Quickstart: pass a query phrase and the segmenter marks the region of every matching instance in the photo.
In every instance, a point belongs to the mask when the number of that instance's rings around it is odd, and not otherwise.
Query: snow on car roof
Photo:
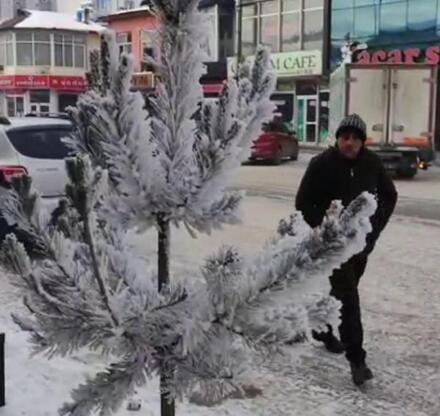
[[[85,32],[94,32],[101,33],[107,29],[103,26],[93,22],[87,23],[77,21],[74,15],[56,12],[29,10],[25,10],[26,16],[19,22],[14,25],[15,28],[30,29],[54,29],[70,31]]]
[[[60,118],[48,117],[10,117],[9,120],[11,124],[7,125],[3,125],[1,126],[7,130],[15,128],[36,126],[45,125],[43,126],[52,125],[60,125],[67,126],[71,125],[70,121],[65,119]]]

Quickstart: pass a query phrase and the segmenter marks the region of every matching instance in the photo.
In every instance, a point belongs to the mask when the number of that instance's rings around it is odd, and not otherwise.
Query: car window
[[[14,129],[7,132],[7,135],[14,148],[21,154],[27,157],[43,159],[64,159],[73,153],[71,149],[61,139],[72,136],[72,129],[68,127],[39,127],[31,128],[27,127],[22,129]]]

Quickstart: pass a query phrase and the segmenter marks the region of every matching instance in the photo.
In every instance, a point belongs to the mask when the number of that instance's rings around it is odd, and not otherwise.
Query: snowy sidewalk
[[[254,383],[265,391],[263,396],[247,401],[230,400],[215,408],[201,408],[185,403],[178,403],[177,416],[370,416],[438,416],[440,412],[440,285],[438,280],[440,271],[440,222],[418,221],[402,217],[394,217],[371,258],[360,288],[364,319],[366,348],[369,354],[368,361],[377,377],[361,391],[352,385],[347,364],[344,358],[326,353],[321,347],[303,346],[273,363],[260,364],[255,370]],[[13,289],[0,276],[0,328],[5,329],[7,336],[7,406],[0,409],[0,416],[54,416],[58,407],[69,398],[69,390],[83,380],[87,373],[102,366],[96,354],[85,354],[75,359],[56,359],[48,362],[41,356],[28,358],[29,350],[24,334],[19,332],[8,315],[18,308],[19,302],[13,297]],[[236,244],[244,254],[255,253],[273,233],[279,218],[287,216],[292,205],[288,201],[248,197],[243,205],[244,221],[242,225],[228,227],[210,237],[204,236],[194,240],[182,231],[174,231],[173,269],[179,264],[191,274],[196,275],[202,259],[222,244]],[[122,409],[117,416],[159,416],[158,384],[156,380],[139,393],[143,402],[141,412],[135,413]],[[135,236],[136,250],[147,256],[155,250],[155,241],[145,236]],[[301,354],[301,359],[296,364],[294,356]]]

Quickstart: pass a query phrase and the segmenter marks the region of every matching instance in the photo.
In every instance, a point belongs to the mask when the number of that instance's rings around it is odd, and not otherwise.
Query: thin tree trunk
[[[5,334],[1,332],[0,337],[0,406],[4,406],[5,404],[5,353],[4,349],[5,339]]]
[[[170,283],[169,263],[170,247],[170,225],[169,220],[163,218],[163,216],[158,216],[158,288],[159,292]],[[161,393],[161,416],[175,416],[175,405],[174,400],[169,400],[167,393]],[[161,391],[166,387],[169,378],[169,374],[172,373],[172,369],[167,368],[163,366],[160,379]]]

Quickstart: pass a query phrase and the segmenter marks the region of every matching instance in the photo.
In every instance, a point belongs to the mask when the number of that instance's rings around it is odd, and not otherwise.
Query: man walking
[[[332,273],[330,280],[332,289],[330,294],[341,301],[341,323],[339,329],[341,342],[336,338],[330,325],[327,332],[313,332],[313,337],[322,342],[329,351],[339,353],[345,352],[350,365],[353,382],[359,386],[374,376],[365,363],[366,353],[363,347],[363,333],[358,288],[359,281],[365,270],[368,256],[374,248],[375,243],[388,221],[394,209],[397,199],[397,193],[391,178],[387,175],[380,159],[376,154],[365,147],[367,126],[356,113],[343,118],[336,132],[337,144],[312,159],[305,173],[296,197],[296,209],[301,211],[307,223],[312,227],[320,225],[332,200],[341,200],[345,207],[365,190],[376,195],[378,206],[376,213],[371,217],[372,231],[367,237],[367,245],[364,251],[354,256]]]

